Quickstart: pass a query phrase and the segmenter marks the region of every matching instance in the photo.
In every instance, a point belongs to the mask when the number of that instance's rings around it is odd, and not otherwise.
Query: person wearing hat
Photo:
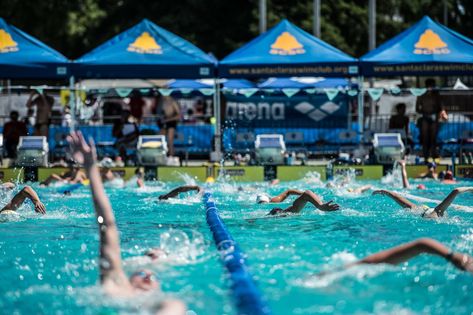
[[[83,181],[87,180],[87,178],[86,174],[82,171],[78,165],[72,162],[68,164],[68,170],[58,175],[59,174],[52,174],[45,180],[40,183],[41,186],[47,186],[51,184],[53,182],[59,182],[73,184],[79,183]]]
[[[265,194],[258,194],[256,198],[256,202],[259,204],[264,203],[280,203],[287,199],[290,196],[294,195],[299,196],[303,194],[305,192],[298,190],[293,189],[289,189],[285,191],[274,197],[270,197],[269,195]]]
[[[339,205],[331,201],[323,203],[320,197],[311,191],[306,190],[294,201],[292,205],[284,209],[280,208],[273,208],[267,215],[286,215],[290,213],[300,213],[307,203],[311,203],[313,205],[318,209],[325,212],[330,211],[335,211],[339,209]]]
[[[429,162],[425,165],[427,166],[427,171],[419,175],[418,178],[423,178],[421,179],[429,178],[437,180],[438,179],[438,175],[436,171],[436,168],[437,166],[435,162]]]
[[[410,210],[415,213],[420,213],[421,217],[428,218],[439,218],[444,216],[445,212],[457,196],[466,192],[473,192],[473,187],[459,187],[452,190],[448,196],[434,208],[431,208],[425,205],[417,205],[413,203],[397,193],[392,191],[386,190],[377,190],[372,193],[374,195],[384,195],[389,197],[401,206]]]

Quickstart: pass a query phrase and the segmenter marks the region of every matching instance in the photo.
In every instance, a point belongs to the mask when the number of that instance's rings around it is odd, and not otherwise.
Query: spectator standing
[[[26,125],[23,121],[19,121],[19,113],[16,111],[10,111],[10,121],[5,124],[3,130],[3,136],[4,144],[6,151],[6,156],[13,159],[16,158],[17,148],[19,141],[19,137],[27,135],[27,129]]]
[[[35,128],[34,135],[40,136],[44,136],[48,137],[50,121],[52,109],[54,102],[54,98],[45,92],[39,93],[33,90],[30,94],[29,98],[26,105],[29,110],[31,107],[36,106],[36,113]]]
[[[130,111],[124,110],[122,113],[120,120],[115,122],[112,129],[112,136],[116,138],[115,146],[118,148],[119,154],[123,161],[127,161],[127,149],[135,149],[136,147],[137,140],[139,136],[139,127],[131,116]]]
[[[175,133],[177,125],[180,120],[180,109],[178,104],[172,97],[168,96],[162,96],[158,103],[157,109],[158,121],[158,125],[160,129],[160,134],[165,135],[168,144],[169,156],[174,156],[174,141]]]
[[[145,102],[139,91],[135,89],[132,92],[129,99],[129,104],[131,115],[136,119],[138,123],[142,122],[143,113],[143,109],[145,105]]]
[[[425,82],[427,92],[417,98],[416,107],[416,112],[422,116],[418,121],[420,132],[420,138],[423,149],[423,155],[426,162],[430,158],[436,158],[437,154],[436,150],[437,136],[439,128],[439,121],[448,119],[447,113],[442,106],[439,93],[435,88],[436,83],[434,79],[427,79]]]

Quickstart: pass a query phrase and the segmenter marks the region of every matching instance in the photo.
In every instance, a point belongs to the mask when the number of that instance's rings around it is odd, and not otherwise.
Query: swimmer
[[[61,182],[65,183],[74,184],[81,182],[87,179],[87,178],[84,172],[75,164],[70,163],[68,171],[61,173],[60,175],[56,174],[51,174],[47,179],[40,183],[41,186],[47,186],[53,182]]]
[[[285,209],[279,208],[275,208],[270,211],[267,215],[272,215],[292,213],[299,213],[304,207],[307,203],[311,203],[317,208],[322,211],[335,211],[339,209],[339,205],[331,202],[323,203],[319,197],[311,191],[307,190],[299,196],[293,203],[293,204]]]
[[[457,182],[453,175],[453,172],[450,170],[446,170],[448,171],[442,171],[439,175],[439,179],[440,179],[442,184],[456,184]]]
[[[289,189],[274,197],[271,197],[266,194],[261,194],[257,195],[256,200],[257,204],[266,203],[280,203],[287,199],[290,196],[294,195],[299,196],[303,194],[305,192],[298,190],[293,189]]]
[[[444,216],[445,212],[450,205],[458,195],[467,192],[473,192],[473,187],[459,187],[452,190],[448,196],[439,204],[434,208],[430,208],[424,205],[422,206],[418,206],[413,203],[405,198],[394,192],[386,190],[377,190],[373,192],[373,195],[385,195],[393,199],[397,203],[403,207],[415,211],[419,209],[422,209],[421,217],[428,218],[439,218]]]
[[[0,215],[2,212],[6,213],[12,211],[16,211],[23,203],[27,198],[33,203],[35,212],[42,214],[46,214],[46,209],[43,203],[41,202],[39,197],[35,191],[29,186],[25,186],[22,190],[15,195],[8,204],[6,204],[0,211]]]
[[[435,162],[430,162],[426,164],[427,167],[427,171],[419,175],[418,178],[420,178],[424,179],[429,178],[437,180],[438,179],[438,175],[436,171],[436,168],[437,166]]]
[[[363,264],[378,264],[383,263],[395,265],[399,264],[424,253],[439,256],[444,258],[456,267],[461,270],[473,273],[473,257],[469,256],[469,255],[453,251],[437,241],[429,238],[421,238],[408,243],[403,244],[368,256],[356,262],[347,265],[345,268]]]
[[[89,145],[83,137],[81,131],[69,134],[67,140],[70,145],[72,154],[79,163],[83,164],[90,179],[90,184],[97,221],[99,223],[100,243],[100,279],[102,287],[107,294],[118,297],[132,297],[145,292],[159,290],[160,285],[155,276],[151,271],[145,269],[136,271],[129,277],[127,277],[122,267],[120,243],[118,231],[115,221],[115,217],[109,199],[105,193],[103,184],[97,164],[97,159],[95,146],[92,139]],[[184,305],[181,301],[175,300],[165,300],[160,304],[158,314],[185,314],[186,310]]]
[[[135,170],[136,182],[137,186],[140,188],[141,188],[145,187],[144,180],[143,182],[144,174],[144,169],[141,167],[140,167]]]
[[[166,200],[170,198],[174,198],[178,197],[179,194],[191,191],[197,191],[198,195],[203,193],[203,189],[199,186],[195,185],[183,185],[185,186],[180,186],[172,190],[166,194],[162,195],[159,196],[159,200]]]
[[[355,194],[361,194],[367,191],[372,189],[372,185],[365,185],[357,188],[347,187],[351,183],[351,179],[349,176],[345,175],[342,179],[336,182],[335,181],[331,181],[326,184],[326,188],[333,189],[346,189],[347,194],[348,193]]]
[[[107,182],[112,181],[116,178],[115,175],[109,167],[103,167],[101,168],[100,169],[100,175],[103,182]]]

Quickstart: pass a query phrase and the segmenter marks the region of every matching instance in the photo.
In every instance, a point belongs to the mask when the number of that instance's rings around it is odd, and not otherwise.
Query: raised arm
[[[307,190],[294,201],[293,205],[285,209],[284,212],[299,213],[307,203],[311,203],[317,208],[322,211],[334,211],[339,209],[339,205],[331,202],[323,203],[321,200],[316,194],[311,191]]]
[[[73,157],[79,163],[84,165],[90,184],[97,221],[99,225],[100,241],[100,276],[102,284],[112,281],[116,286],[122,286],[129,283],[129,282],[122,268],[120,252],[119,236],[112,208],[109,199],[105,193],[99,170],[96,163],[97,161],[95,147],[92,139],[88,145],[80,131],[71,134],[67,139],[70,144]]]
[[[398,163],[401,167],[401,173],[403,185],[403,188],[409,188],[410,186],[407,175],[406,166],[406,165],[405,161],[401,160],[402,161],[398,161]]]
[[[290,196],[293,195],[297,195],[299,196],[305,193],[299,190],[289,189],[276,196],[271,198],[270,202],[273,203],[278,203],[282,202]]]
[[[422,238],[408,243],[397,246],[387,250],[382,251],[366,257],[363,259],[350,265],[365,264],[377,264],[381,263],[394,264],[398,264],[409,260],[414,257],[424,253],[435,255],[445,258],[459,269],[473,272],[473,258],[465,254],[454,252],[442,244],[432,239],[426,238]]]
[[[469,191],[473,193],[473,187],[459,187],[454,189],[450,192],[450,193],[440,204],[435,207],[435,211],[439,217],[443,216],[446,210],[458,195]]]
[[[417,206],[405,198],[394,192],[386,190],[377,190],[372,193],[374,195],[385,195],[391,198],[397,203],[404,208],[409,208],[411,209]]]
[[[199,194],[202,190],[203,189],[199,186],[195,185],[187,185],[183,186],[180,186],[172,190],[166,194],[162,195],[159,196],[159,199],[162,200],[166,200],[170,198],[174,198],[178,196],[181,193],[192,191],[197,191]]]
[[[23,203],[26,199],[30,199],[33,204],[34,204],[34,208],[37,213],[44,214],[46,213],[46,209],[43,203],[41,202],[39,197],[35,191],[29,186],[25,186],[22,190],[13,197],[11,201],[0,210],[0,212],[6,210],[11,210],[16,211]]]

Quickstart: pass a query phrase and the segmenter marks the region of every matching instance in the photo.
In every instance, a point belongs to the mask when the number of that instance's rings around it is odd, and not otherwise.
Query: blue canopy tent
[[[0,17],[0,77],[7,79],[60,79],[69,77],[69,63],[68,59],[58,52],[31,36],[13,26],[8,24]]]
[[[259,88],[275,89],[292,88],[297,88],[301,89],[310,88],[346,88],[350,86],[350,84],[348,80],[344,78],[332,78],[310,77],[301,78],[297,77],[293,77],[291,78],[270,78],[259,84],[258,85]]]
[[[356,59],[306,32],[284,19],[274,27],[224,58],[219,64],[219,76],[224,78],[263,77],[287,77],[291,75],[302,76],[312,76],[317,75],[330,77],[355,76],[359,73]]]
[[[168,88],[175,89],[184,88],[193,89],[210,88],[214,88],[213,80],[193,80],[180,79],[171,81],[168,85]],[[253,82],[243,79],[221,79],[222,84],[224,89],[237,89],[254,88],[257,86]]]
[[[207,54],[189,42],[160,27],[145,18],[142,22],[118,35],[73,62],[73,75],[78,78],[214,78],[216,62],[215,58]]]
[[[361,73],[366,76],[380,76],[413,75],[419,76],[428,75],[469,75],[473,74],[473,41],[425,16],[416,24],[372,51],[360,58]]]

